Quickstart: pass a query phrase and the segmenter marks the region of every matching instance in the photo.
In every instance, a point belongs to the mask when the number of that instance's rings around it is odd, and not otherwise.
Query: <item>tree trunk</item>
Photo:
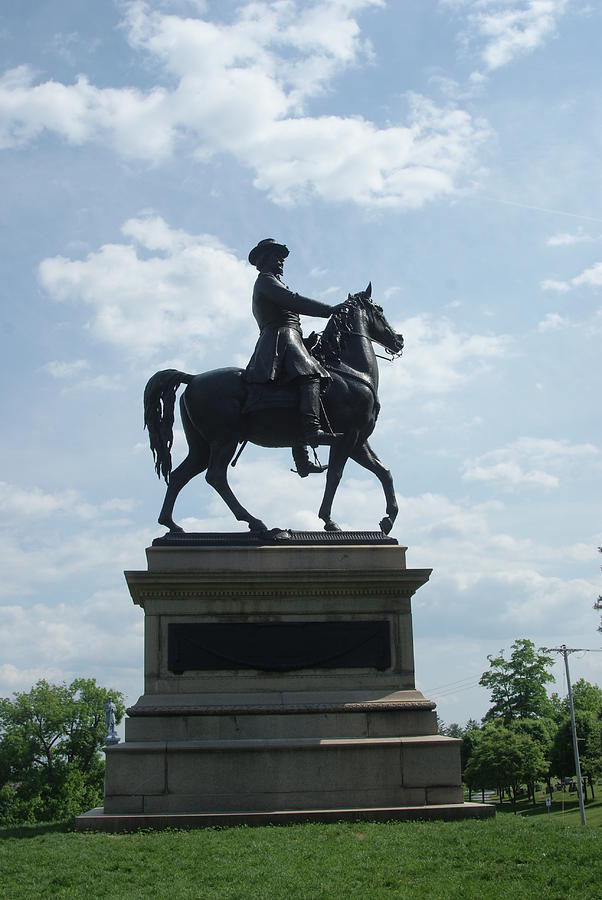
[[[594,783],[591,775],[588,775],[588,780],[590,787],[592,798],[592,800],[595,800],[594,789]]]
[[[482,802],[484,805],[485,801],[485,791],[483,787],[481,791],[482,793]]]
[[[511,788],[511,796],[513,812],[516,816],[516,789],[514,785],[512,785]]]

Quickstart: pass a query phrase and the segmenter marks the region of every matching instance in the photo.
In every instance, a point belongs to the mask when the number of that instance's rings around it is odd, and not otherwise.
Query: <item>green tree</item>
[[[602,610],[602,596],[599,596],[594,604],[594,609],[598,610]],[[600,624],[598,627],[598,631],[602,632],[602,618]],[[602,552],[602,547],[600,547],[598,552]]]
[[[602,689],[580,678],[573,687],[573,698],[579,751],[580,765],[587,799],[587,784],[594,799],[594,780],[602,773]],[[561,779],[575,775],[576,766],[574,757],[569,705],[567,697],[562,703],[563,716],[557,730],[551,751],[551,769]]]
[[[529,736],[540,747],[546,768],[539,774],[546,779],[549,795],[553,794],[551,781],[553,773],[551,765],[551,757],[553,745],[558,726],[556,720],[549,715],[538,719],[530,718],[517,719],[512,723],[511,728],[515,733]],[[527,786],[534,805],[535,805],[535,782],[528,782]]]
[[[461,758],[461,765],[462,779],[467,785],[469,792],[469,800],[472,800],[472,784],[468,784],[465,778],[465,774],[468,763],[472,755],[473,748],[481,733],[481,728],[478,722],[474,719],[470,719],[466,722],[462,735]]]
[[[454,722],[447,725],[442,721],[440,721],[439,729],[438,733],[449,737],[462,739],[464,731],[459,724]]]
[[[602,716],[602,688],[587,681],[581,677],[572,687],[573,701],[575,709],[591,713],[595,715]],[[563,706],[567,713],[569,713],[568,697],[563,700]]]
[[[491,691],[491,706],[485,717],[485,721],[500,719],[507,725],[515,720],[523,718],[539,718],[551,714],[551,706],[546,690],[546,684],[554,680],[549,672],[554,660],[542,650],[536,651],[534,643],[527,639],[520,639],[513,642],[510,658],[506,659],[502,649],[498,656],[488,655],[490,667],[482,676],[479,683]]]
[[[531,784],[546,771],[546,762],[540,747],[532,738],[505,726],[500,721],[488,725],[481,731],[474,743],[465,771],[465,780],[471,789],[497,788],[502,799],[504,789],[509,790],[514,811],[516,811],[516,796],[521,784]]]
[[[104,761],[100,753],[106,730],[104,704],[111,697],[116,707],[116,720],[121,722],[124,712],[122,693],[99,687],[94,679],[80,679],[69,684],[52,685],[44,680],[38,681],[29,692],[16,693],[13,699],[0,699],[0,820],[6,824],[28,821],[41,821],[67,817],[99,802],[103,793]]]

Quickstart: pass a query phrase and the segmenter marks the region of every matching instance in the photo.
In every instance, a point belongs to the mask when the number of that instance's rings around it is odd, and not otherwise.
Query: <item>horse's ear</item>
[[[372,287],[371,282],[369,282],[365,292],[365,296],[367,299],[371,299]]]
[[[348,294],[347,301],[350,301],[352,298],[352,296],[349,292]]]

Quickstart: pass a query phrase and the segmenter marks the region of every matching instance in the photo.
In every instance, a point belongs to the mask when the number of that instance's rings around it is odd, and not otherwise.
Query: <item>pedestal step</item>
[[[460,775],[459,741],[437,735],[416,737],[345,738],[325,739],[314,738],[198,741],[130,742],[107,749],[105,813],[227,812],[328,808],[371,808],[394,806],[463,803]]]
[[[265,811],[238,813],[221,812],[205,813],[137,814],[109,814],[101,807],[93,809],[76,818],[75,825],[77,831],[93,831],[120,832],[153,829],[190,829],[212,827],[286,825],[309,822],[373,821],[377,822],[431,820],[485,819],[495,816],[495,806],[475,803],[455,803],[451,804],[434,804],[427,806],[405,806],[358,809],[351,808]]]

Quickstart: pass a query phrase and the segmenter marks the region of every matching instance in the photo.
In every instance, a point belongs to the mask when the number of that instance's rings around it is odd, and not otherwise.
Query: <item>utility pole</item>
[[[574,706],[568,661],[568,656],[570,653],[579,652],[578,648],[567,648],[564,644],[557,648],[550,648],[550,652],[562,653],[564,659],[571,721],[574,755],[575,761],[581,823],[584,827],[586,824],[580,763],[576,727]]]

